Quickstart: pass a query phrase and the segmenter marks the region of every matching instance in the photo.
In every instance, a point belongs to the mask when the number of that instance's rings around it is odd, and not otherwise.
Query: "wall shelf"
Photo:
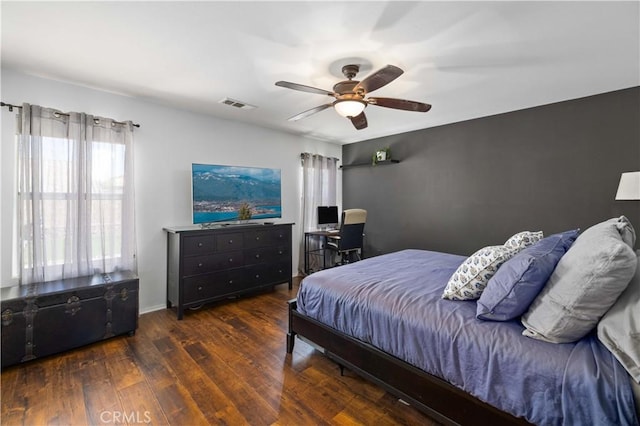
[[[340,166],[340,169],[344,169],[349,168],[366,166],[373,167],[380,165],[396,164],[400,162],[399,160],[391,159],[392,160],[378,161],[376,165],[373,165],[370,161],[365,163],[358,163],[348,164]]]

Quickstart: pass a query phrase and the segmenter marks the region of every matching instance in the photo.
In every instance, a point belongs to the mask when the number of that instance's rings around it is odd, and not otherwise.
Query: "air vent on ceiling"
[[[230,98],[224,98],[219,101],[219,103],[220,103],[238,108],[243,109],[252,109],[256,108],[256,106],[240,101]]]

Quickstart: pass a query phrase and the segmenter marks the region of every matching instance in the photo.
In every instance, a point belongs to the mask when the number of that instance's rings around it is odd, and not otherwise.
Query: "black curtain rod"
[[[2,102],[0,102],[0,107],[8,107],[9,111],[12,112],[13,108],[17,108],[22,109],[22,106],[10,104]],[[133,127],[140,128],[140,124],[132,123]],[[125,124],[127,123],[115,121],[113,121],[117,124]],[[69,116],[69,114],[61,113],[58,114],[62,115]]]

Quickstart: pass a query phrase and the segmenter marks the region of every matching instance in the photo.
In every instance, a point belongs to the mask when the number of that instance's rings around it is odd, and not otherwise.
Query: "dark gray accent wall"
[[[640,170],[640,86],[618,91],[351,144],[343,145],[343,165],[369,162],[374,150],[387,146],[391,148],[393,158],[401,161],[397,164],[346,168],[342,170],[344,208],[363,208],[368,210],[365,250],[367,257],[406,248],[418,248],[469,255],[485,245],[502,244],[511,235],[522,230],[543,230],[545,235],[577,228],[583,229],[608,218],[624,214],[633,222],[640,238],[640,201],[614,201],[621,172]]]

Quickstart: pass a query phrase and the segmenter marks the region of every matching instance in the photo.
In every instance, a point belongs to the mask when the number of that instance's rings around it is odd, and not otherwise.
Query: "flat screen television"
[[[339,223],[338,214],[338,206],[317,206],[317,222],[320,227],[328,225],[335,225]]]
[[[219,165],[193,163],[192,168],[192,201],[193,223],[198,224],[221,222],[230,222],[247,219],[260,219],[281,218],[281,169]],[[240,214],[250,211],[250,217]]]

